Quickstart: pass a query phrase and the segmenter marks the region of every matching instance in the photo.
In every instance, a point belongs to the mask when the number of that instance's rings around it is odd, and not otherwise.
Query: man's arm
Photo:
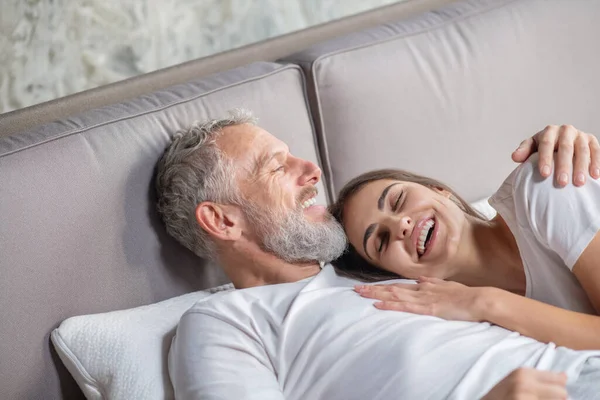
[[[570,125],[555,126],[551,124],[520,144],[518,148],[512,153],[512,158],[515,162],[522,163],[533,153],[539,152],[538,168],[543,178],[551,175],[555,151],[558,153],[554,172],[556,181],[561,187],[567,185],[572,170],[573,183],[578,187],[585,183],[588,172],[592,178],[596,179],[600,178],[600,145],[597,138],[593,135],[582,132]]]
[[[200,312],[188,311],[182,318],[178,327],[176,336],[173,340],[169,355],[169,372],[177,400],[208,400],[219,399],[254,400],[285,400],[270,362],[262,343],[253,334],[220,319],[218,315],[211,315]]]

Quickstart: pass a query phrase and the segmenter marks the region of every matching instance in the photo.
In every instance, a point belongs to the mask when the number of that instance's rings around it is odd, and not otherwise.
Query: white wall
[[[398,0],[0,0],[0,113],[9,111],[70,94],[243,45],[391,3]]]

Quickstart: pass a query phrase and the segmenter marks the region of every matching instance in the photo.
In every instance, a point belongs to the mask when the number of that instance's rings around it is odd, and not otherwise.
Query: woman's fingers
[[[355,285],[354,289],[358,292],[389,292],[394,291],[397,289],[402,289],[416,291],[418,290],[418,284],[407,284],[397,283],[395,284],[361,285]]]
[[[391,284],[389,285],[361,285],[355,286],[355,291],[363,297],[378,300],[372,305],[381,310],[386,310],[406,312],[417,314],[432,315],[436,305],[432,303],[429,298],[425,298],[418,290],[421,285],[417,284]]]
[[[372,286],[359,286],[355,287],[355,291],[363,297],[385,301],[413,301],[416,293],[415,285],[401,285],[403,286],[395,285],[376,285]]]
[[[419,304],[410,302],[394,301],[375,302],[374,305],[375,307],[381,310],[385,310],[406,312],[415,314],[428,315],[433,315],[431,305],[423,304]]]
[[[417,280],[420,283],[426,282],[433,283],[440,283],[447,282],[442,279],[437,278],[433,277],[420,276]]]
[[[397,291],[393,292],[389,291],[378,291],[374,292],[373,291],[369,292],[358,292],[362,297],[374,299],[384,301],[391,301],[389,302],[398,301],[407,301],[412,300],[412,293],[415,292],[407,291]]]

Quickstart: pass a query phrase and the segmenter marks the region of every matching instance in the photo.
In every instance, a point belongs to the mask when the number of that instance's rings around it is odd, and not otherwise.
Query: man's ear
[[[207,232],[212,236],[222,240],[238,240],[242,233],[242,225],[243,217],[239,207],[229,205],[225,205],[209,202],[202,202],[197,206],[195,214],[197,221],[201,228]]]

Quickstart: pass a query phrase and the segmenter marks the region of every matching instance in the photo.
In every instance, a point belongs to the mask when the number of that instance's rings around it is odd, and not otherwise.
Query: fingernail
[[[559,183],[564,185],[568,183],[568,177],[566,173],[561,173],[559,177]]]
[[[594,175],[596,179],[597,178],[600,177],[600,168],[596,168],[594,171]]]
[[[544,176],[548,176],[551,172],[550,166],[548,165],[544,165],[542,169],[542,173]]]
[[[576,175],[576,183],[581,184],[583,184],[585,182],[585,178],[583,172],[582,174],[581,172]]]
[[[373,307],[380,308],[383,306],[383,302],[376,302],[373,305],[375,306]]]

